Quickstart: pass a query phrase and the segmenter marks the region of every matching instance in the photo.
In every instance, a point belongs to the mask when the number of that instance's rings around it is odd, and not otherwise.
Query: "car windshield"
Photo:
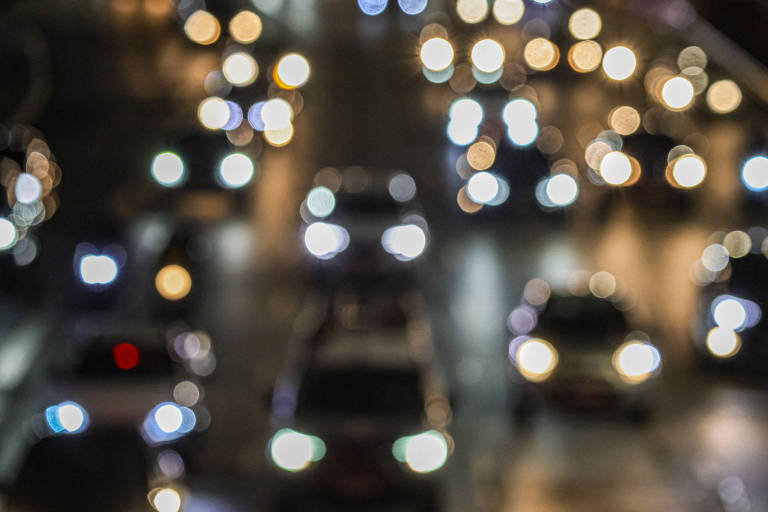
[[[336,202],[335,213],[342,215],[349,216],[382,217],[386,218],[390,217],[396,219],[398,212],[398,205],[389,196],[381,194],[363,193],[340,193],[336,195]]]
[[[305,374],[298,397],[297,413],[302,414],[368,416],[396,416],[419,417],[423,410],[423,400],[418,372],[412,368],[379,370],[363,368],[347,369],[327,369],[312,369]]]
[[[394,329],[405,329],[407,320],[404,311],[394,294],[374,294],[361,293],[339,296],[334,305],[335,326],[347,330],[359,331],[363,330],[367,331],[379,329],[389,330]]]
[[[540,315],[537,332],[544,337],[550,337],[560,343],[566,343],[570,340],[582,344],[594,345],[615,344],[617,335],[622,337],[628,329],[625,319],[621,311],[617,310],[610,302],[592,297],[558,297],[550,300],[547,304],[545,312]]]

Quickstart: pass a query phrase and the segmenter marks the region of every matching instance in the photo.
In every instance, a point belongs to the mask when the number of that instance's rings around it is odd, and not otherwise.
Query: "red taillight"
[[[135,368],[138,364],[140,360],[140,354],[138,348],[133,344],[125,342],[118,344],[113,347],[113,359],[117,367],[124,370],[129,370]]]

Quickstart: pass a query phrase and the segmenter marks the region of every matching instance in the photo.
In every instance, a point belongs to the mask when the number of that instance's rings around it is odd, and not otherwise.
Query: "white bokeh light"
[[[742,169],[742,180],[746,187],[753,191],[762,191],[768,189],[768,158],[762,155],[753,157],[746,161]]]
[[[118,266],[115,260],[111,256],[90,254],[84,256],[80,259],[79,270],[80,276],[83,282],[90,285],[105,285],[110,283],[115,280],[118,274]]]
[[[611,185],[620,185],[628,181],[632,172],[632,166],[628,156],[620,151],[610,151],[602,159],[600,165],[600,174],[605,181]]]
[[[252,161],[247,155],[240,153],[234,153],[225,157],[221,162],[219,168],[219,177],[223,185],[230,188],[239,188],[248,184],[252,179],[254,175],[254,166]]]
[[[235,52],[226,57],[222,65],[222,72],[225,78],[232,84],[236,86],[245,86],[254,82],[258,74],[258,66],[254,58],[250,55],[244,52]]]
[[[472,201],[479,204],[486,204],[492,201],[497,195],[499,191],[499,184],[497,178],[492,174],[484,171],[473,174],[468,181],[466,187],[467,193]]]
[[[662,87],[661,96],[663,102],[670,110],[682,110],[689,106],[693,100],[695,93],[693,85],[687,78],[680,76],[676,76],[665,81]]]
[[[309,436],[287,429],[283,429],[275,434],[270,443],[270,453],[273,460],[279,467],[291,471],[298,471],[307,467],[312,460],[314,449],[312,440]]]
[[[18,238],[17,230],[14,224],[6,218],[0,216],[0,250],[7,250],[14,246]]]
[[[172,433],[177,431],[181,428],[183,421],[183,415],[181,410],[176,404],[166,403],[157,408],[154,414],[154,419],[157,426],[163,433]]]
[[[677,184],[684,188],[692,188],[697,186],[702,183],[706,176],[707,171],[705,162],[701,158],[696,155],[689,154],[678,158],[673,164],[672,169],[672,174],[674,179]]]
[[[285,100],[281,98],[274,98],[265,102],[261,108],[260,115],[266,130],[281,130],[290,126],[293,118],[293,110],[290,104]]]
[[[281,84],[287,88],[297,88],[303,86],[309,79],[311,72],[311,68],[309,62],[304,56],[297,53],[289,53],[281,58],[276,67],[276,74]]]
[[[566,206],[574,202],[578,196],[579,189],[576,180],[571,176],[567,174],[558,174],[548,179],[545,189],[546,194],[549,200],[556,206]]]
[[[221,98],[217,97],[208,97],[201,102],[198,108],[198,117],[201,123],[205,128],[213,130],[223,128],[229,121],[231,113],[229,104]]]
[[[721,327],[733,330],[738,330],[746,324],[747,320],[747,312],[743,305],[737,299],[727,298],[716,303],[713,310],[713,318],[716,324]]]
[[[629,78],[635,71],[637,64],[637,58],[632,50],[624,46],[616,46],[606,51],[603,57],[603,68],[607,76],[614,80],[619,81]]]
[[[170,152],[163,152],[154,157],[151,168],[151,173],[154,179],[160,184],[167,187],[172,187],[180,184],[184,178],[185,168],[182,159],[174,153]]]
[[[424,67],[431,71],[439,72],[446,69],[453,63],[454,55],[454,51],[453,47],[449,41],[440,37],[435,37],[426,41],[422,46],[420,52],[420,58]]]
[[[349,243],[349,234],[345,229],[338,225],[320,222],[316,222],[307,226],[304,235],[304,244],[307,250],[313,255],[321,259],[328,259],[345,250]]]
[[[43,191],[42,185],[39,179],[32,174],[26,173],[20,173],[17,178],[14,185],[14,193],[17,201],[23,204],[31,204],[40,199]]]
[[[56,412],[58,421],[65,431],[71,433],[82,429],[86,421],[86,416],[82,407],[72,402],[68,402],[59,405]]]
[[[381,243],[385,250],[391,254],[398,256],[399,259],[410,260],[415,258],[422,254],[426,246],[426,236],[422,228],[414,224],[408,224],[390,227],[382,234]]]
[[[621,346],[616,352],[614,362],[617,371],[626,378],[633,380],[638,380],[645,379],[658,369],[661,360],[657,349],[652,345],[648,343],[640,341],[631,341]]]
[[[460,124],[477,126],[482,122],[484,115],[482,106],[476,101],[470,98],[460,98],[453,102],[449,110],[449,117],[451,121]]]
[[[438,469],[444,465],[448,457],[448,446],[443,435],[436,431],[430,431],[411,437],[408,441],[405,450],[405,461],[412,470],[419,473],[424,473],[434,471]]]
[[[180,509],[182,504],[181,497],[176,490],[169,488],[163,488],[158,490],[157,490],[152,498],[152,503],[157,512],[178,512]]]
[[[471,50],[470,59],[475,68],[484,73],[494,73],[502,67],[504,62],[505,54],[503,46],[498,42],[492,39],[483,39],[474,44]]]
[[[335,195],[329,188],[322,186],[311,189],[306,198],[306,204],[307,208],[312,215],[319,218],[326,217],[332,213],[335,207]]]
[[[739,335],[731,329],[719,326],[713,328],[708,332],[706,340],[707,349],[715,356],[721,358],[728,358],[734,356],[741,349],[741,340]]]

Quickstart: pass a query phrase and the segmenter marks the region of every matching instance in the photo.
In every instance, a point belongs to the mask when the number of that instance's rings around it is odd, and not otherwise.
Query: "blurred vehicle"
[[[198,406],[204,392],[195,378],[208,373],[206,356],[211,355],[210,341],[199,333],[180,332],[174,336],[156,327],[136,327],[125,329],[95,325],[74,334],[69,343],[63,343],[61,351],[51,357],[49,382],[46,398],[49,404],[45,411],[46,424],[53,432],[77,432],[87,429],[89,424],[96,427],[115,426],[139,428],[148,445],[161,445],[184,437],[196,428],[197,415],[193,407]]]
[[[700,362],[705,368],[736,372],[740,374],[765,374],[768,359],[767,328],[762,316],[762,309],[768,302],[768,259],[760,251],[766,236],[764,231],[753,231],[755,238],[742,231],[735,231],[725,235],[723,243],[710,244],[697,264],[707,273],[708,283],[704,283],[692,331],[694,342]]]
[[[446,394],[446,384],[434,357],[429,323],[418,295],[378,289],[347,290],[336,293],[329,301],[311,299],[298,320],[300,334],[274,390],[271,403],[271,418],[276,430],[269,443],[268,453],[278,471],[277,508],[284,510],[306,508],[302,503],[325,501],[338,505],[345,504],[401,503],[422,510],[434,510],[438,507],[437,478],[452,449],[452,441],[446,430],[452,418],[452,410]]]
[[[250,156],[237,150],[223,137],[207,133],[190,135],[179,140],[175,147],[176,151],[164,151],[157,154],[152,162],[150,171],[153,179],[164,189],[162,209],[169,208],[178,217],[193,222],[210,222],[224,219],[245,212],[248,205],[247,188],[257,174],[256,166]]]
[[[148,510],[147,496],[149,491],[149,461],[146,448],[135,429],[109,427],[82,433],[76,436],[51,436],[39,440],[29,451],[18,476],[9,493],[4,511],[12,512],[33,512],[98,510],[103,511]]]
[[[385,274],[390,283],[396,283],[414,272],[414,265],[428,246],[428,226],[416,199],[416,184],[412,177],[406,172],[356,167],[349,167],[341,174],[334,169],[334,178],[327,178],[327,169],[321,170],[315,180],[319,185],[310,190],[300,209],[304,223],[301,236],[306,250],[314,261],[311,273],[316,282],[323,284],[343,283]]]
[[[542,403],[553,403],[568,408],[587,410],[615,410],[625,412],[632,419],[644,420],[651,412],[650,389],[660,369],[661,359],[659,352],[647,335],[639,331],[631,332],[624,314],[611,301],[592,296],[553,296],[543,303],[530,333],[514,338],[509,346],[509,353],[520,388],[521,397],[514,405],[514,413],[517,420],[527,420]]]

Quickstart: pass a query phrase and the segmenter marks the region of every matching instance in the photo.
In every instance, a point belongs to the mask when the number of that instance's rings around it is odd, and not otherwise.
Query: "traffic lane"
[[[721,396],[721,384],[707,382],[686,373],[687,313],[693,310],[694,290],[676,290],[688,273],[679,270],[688,251],[703,240],[705,227],[693,224],[645,233],[646,226],[638,226],[631,216],[618,216],[601,226],[587,226],[588,240],[579,240],[564,232],[520,228],[513,236],[496,234],[493,230],[476,229],[470,234],[435,234],[424,279],[432,311],[436,343],[452,381],[457,402],[454,430],[456,445],[452,480],[470,491],[470,497],[456,496],[449,501],[458,508],[469,506],[490,510],[530,510],[595,509],[595,502],[607,509],[649,510],[664,507],[679,510],[723,510],[718,490],[722,481],[737,489],[741,481],[754,505],[762,500],[760,483],[768,480],[768,469],[760,464],[765,450],[749,448],[766,433],[764,390],[717,399],[714,406],[709,398]],[[639,305],[670,351],[680,355],[667,363],[657,417],[647,428],[637,428],[620,418],[544,414],[529,431],[519,431],[510,424],[508,412],[517,394],[505,376],[509,366],[505,346],[510,336],[505,327],[506,314],[518,303],[525,282],[553,265],[577,268],[598,262],[636,269],[628,278],[646,286],[638,297]],[[683,304],[662,316],[652,314],[661,307],[656,302],[667,293]],[[642,281],[660,270],[667,276],[677,268],[676,278]],[[642,249],[622,259],[622,246]],[[714,466],[718,471],[702,477],[705,468]],[[735,444],[730,450],[722,447],[728,438]],[[742,410],[734,417],[734,401]]]
[[[676,389],[667,393],[656,419],[644,428],[606,418],[549,413],[538,418],[528,431],[513,433],[514,454],[505,470],[506,496],[504,510],[538,511],[561,510],[679,510],[684,511],[765,510],[766,500],[765,483],[768,479],[768,448],[763,441],[768,433],[767,390],[724,389],[721,382],[699,381],[692,385],[679,381]]]

